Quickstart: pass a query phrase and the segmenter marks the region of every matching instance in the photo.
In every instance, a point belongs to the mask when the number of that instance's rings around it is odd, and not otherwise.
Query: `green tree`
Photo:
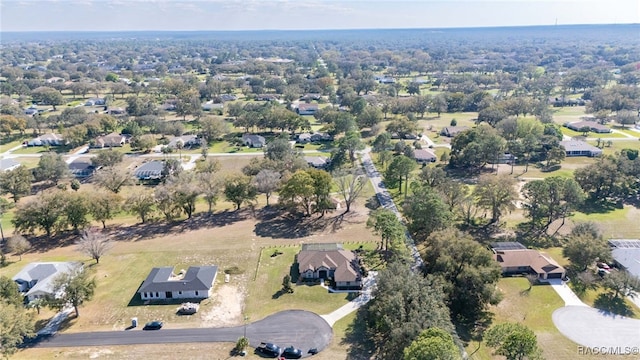
[[[60,91],[50,87],[38,87],[31,92],[32,98],[34,102],[40,102],[44,104],[53,106],[53,110],[55,111],[57,110],[56,106],[65,104],[65,100]]]
[[[570,178],[556,177],[550,177],[543,180],[537,180],[531,181],[523,186],[522,191],[525,201],[523,206],[534,227],[541,226],[541,231],[546,232],[551,223],[559,218],[563,219],[562,226],[567,216],[570,216],[573,210],[580,206],[584,199],[584,194],[576,181]]]
[[[142,136],[133,137],[130,142],[132,148],[146,153],[151,151],[151,150],[156,144],[156,138],[152,135],[140,135]]]
[[[391,186],[398,184],[399,191],[402,191],[402,183],[404,178],[405,184],[405,198],[408,191],[408,183],[409,177],[411,173],[417,166],[416,162],[410,158],[403,155],[395,157],[389,165],[385,171],[385,181]]]
[[[99,151],[97,155],[91,159],[92,165],[97,168],[100,167],[112,167],[122,162],[124,155],[122,152],[116,151],[112,149],[107,150]]]
[[[101,222],[104,228],[106,228],[106,220],[110,220],[114,218],[117,213],[119,213],[122,207],[122,199],[118,194],[101,191],[97,191],[91,194],[91,200],[89,203],[89,211],[94,220]]]
[[[226,179],[224,186],[224,193],[227,200],[235,204],[238,211],[243,203],[251,203],[256,199],[257,192],[249,177],[238,175],[236,176],[231,176]]]
[[[17,203],[22,197],[30,194],[31,188],[31,182],[33,178],[32,172],[24,166],[19,166],[19,167],[10,171],[7,171],[0,174],[0,189],[3,194],[10,194],[14,202]]]
[[[96,286],[96,282],[95,278],[90,278],[88,271],[82,267],[78,266],[70,272],[66,272],[59,275],[52,281],[52,294],[59,294],[57,297],[48,299],[49,305],[53,308],[61,310],[68,306],[73,306],[75,312],[75,316],[79,317],[79,312],[78,308],[86,301],[91,300],[94,294]]]
[[[89,202],[85,195],[85,194],[73,192],[64,192],[60,193],[58,205],[62,205],[64,224],[69,225],[77,232],[80,228],[84,228],[89,222],[87,218],[90,212]]]
[[[455,136],[451,143],[451,148],[449,166],[455,168],[475,170],[482,169],[489,161],[495,161],[506,146],[505,140],[499,135],[495,129],[489,126],[480,124],[475,128],[467,130]]]
[[[374,141],[372,145],[372,150],[375,152],[379,153],[388,149],[391,145],[391,137],[389,133],[388,132],[384,132],[384,133],[378,135]]]
[[[426,278],[419,274],[411,271],[409,266],[404,263],[393,262],[388,264],[386,268],[379,272],[374,296],[368,306],[366,319],[367,323],[367,332],[372,342],[377,348],[379,357],[386,359],[398,358],[405,348],[425,329],[436,327],[453,333],[453,327],[446,307],[444,303],[445,295],[442,290],[442,284],[430,277]]]
[[[357,123],[360,128],[370,128],[379,123],[383,120],[383,115],[381,111],[378,107],[371,106],[367,106],[356,118]]]
[[[583,227],[576,227],[567,238],[563,248],[563,255],[569,259],[573,267],[578,271],[584,271],[597,260],[606,260],[611,258],[611,250],[604,239],[598,231],[589,230]]]
[[[6,358],[15,353],[25,337],[34,336],[34,314],[26,311],[22,305],[16,305],[0,301],[0,353]]]
[[[629,186],[632,182],[629,176],[620,171],[616,159],[606,156],[597,161],[597,162],[575,170],[574,177],[577,182],[592,201],[598,201],[602,202],[622,200],[629,195]]]
[[[42,155],[34,172],[36,180],[41,181],[48,181],[55,185],[57,185],[59,181],[66,177],[70,174],[68,166],[61,155],[55,153],[49,152]]]
[[[175,202],[187,216],[190,219],[195,211],[196,201],[201,192],[201,189],[196,179],[196,175],[192,172],[183,172],[169,179],[168,184],[173,191],[173,197]]]
[[[212,213],[214,207],[217,202],[220,192],[222,188],[222,183],[220,179],[217,175],[213,173],[202,172],[196,174],[198,185],[208,206],[208,213]]]
[[[379,248],[381,251],[385,252],[385,258],[390,258],[389,253],[389,249],[394,248],[394,244],[400,243],[400,244],[404,245],[405,233],[405,229],[395,213],[389,209],[379,208],[374,211],[370,214],[366,224],[368,228],[371,228],[375,234],[381,236],[381,242]]]
[[[288,274],[283,277],[282,286],[282,288],[283,292],[288,293],[294,293],[294,289],[292,285],[291,278],[292,277]]]
[[[422,252],[424,261],[423,272],[441,278],[445,285],[444,290],[447,295],[447,303],[453,319],[462,323],[472,324],[481,317],[489,304],[496,304],[500,298],[496,285],[501,276],[501,268],[493,258],[490,251],[468,235],[457,230],[449,228],[432,233],[425,242],[425,246]]]
[[[508,175],[482,175],[479,180],[474,192],[478,206],[491,212],[491,223],[497,223],[502,215],[506,212],[515,208],[514,201],[519,197],[515,188],[516,180]]]
[[[153,194],[148,191],[140,190],[134,192],[125,199],[124,209],[130,213],[135,214],[138,216],[143,224],[148,220],[151,215],[155,212],[156,208],[155,200]]]
[[[456,345],[451,334],[439,328],[430,328],[421,332],[419,336],[404,350],[404,360],[458,360],[462,359],[460,351]]]
[[[413,183],[411,195],[406,199],[403,205],[403,210],[407,223],[407,227],[413,238],[417,241],[423,241],[433,232],[447,227],[450,223],[452,219],[452,214],[442,199],[435,190],[427,186],[421,185]]]
[[[348,153],[350,160],[353,164],[356,159],[355,155],[358,150],[363,150],[365,146],[361,139],[360,133],[356,131],[350,131],[345,134],[345,136],[338,140],[338,148],[342,149]]]
[[[200,118],[198,122],[200,126],[202,136],[206,141],[210,143],[218,139],[229,132],[229,126],[223,118],[210,116],[205,116]]]
[[[118,194],[123,187],[132,184],[133,182],[131,174],[125,167],[107,166],[95,172],[92,180],[95,184],[116,194]]]
[[[15,281],[10,278],[6,276],[0,276],[0,302],[7,304],[11,304],[17,306],[22,306],[24,301],[23,295],[21,295],[17,285]]]
[[[621,270],[617,271],[613,271],[605,276],[602,284],[604,288],[610,291],[610,295],[615,299],[619,299],[622,297],[636,297],[639,290],[640,292],[640,279],[632,274],[625,270]]]
[[[495,349],[495,354],[505,356],[507,360],[521,360],[538,358],[540,351],[535,333],[530,329],[524,325],[517,323],[502,323],[492,327],[485,332],[484,337],[486,345]]]
[[[19,204],[14,215],[13,222],[17,231],[22,232],[32,232],[36,229],[41,229],[46,232],[46,236],[51,236],[52,232],[59,224],[60,220],[64,214],[64,210],[61,197],[57,192],[44,194],[28,202]]]
[[[303,170],[298,170],[284,183],[279,193],[279,198],[282,203],[295,209],[299,206],[302,206],[307,216],[311,215],[312,206],[315,192],[314,184],[314,180],[310,174]]]

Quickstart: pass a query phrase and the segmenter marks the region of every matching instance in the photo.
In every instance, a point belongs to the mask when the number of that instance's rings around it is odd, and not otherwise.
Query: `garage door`
[[[562,278],[562,274],[560,273],[554,273],[552,274],[548,274],[547,278],[549,279]]]

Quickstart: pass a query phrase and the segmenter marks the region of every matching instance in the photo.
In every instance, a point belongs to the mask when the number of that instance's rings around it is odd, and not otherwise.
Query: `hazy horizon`
[[[0,32],[61,32],[65,31],[82,32],[139,31],[262,31],[317,30],[396,29],[418,29],[504,27],[559,25],[607,25],[640,23],[640,2],[636,0],[565,0],[561,1],[543,0],[404,0],[400,1],[374,0],[365,1],[359,0],[344,1],[328,0],[275,0],[269,1],[247,0],[1,0],[0,5]]]

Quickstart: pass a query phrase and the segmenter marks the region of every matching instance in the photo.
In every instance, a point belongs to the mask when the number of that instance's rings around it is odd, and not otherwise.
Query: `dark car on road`
[[[266,343],[262,342],[256,349],[256,352],[261,354],[266,357],[276,358],[276,357],[280,356],[281,352],[281,348],[278,346],[274,344],[270,343]]]
[[[153,321],[146,323],[142,330],[158,330],[162,328],[163,324],[161,321]]]
[[[302,356],[302,351],[292,346],[285,348],[282,353],[281,356],[286,359],[300,359]]]

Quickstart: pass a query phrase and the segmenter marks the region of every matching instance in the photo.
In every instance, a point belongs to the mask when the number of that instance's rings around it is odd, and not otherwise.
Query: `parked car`
[[[600,275],[602,278],[605,275],[610,273],[610,271],[606,269],[602,268],[599,268],[597,272],[599,276]]]
[[[292,346],[288,346],[290,347],[285,348],[282,353],[281,356],[285,358],[286,359],[300,359],[302,356],[302,351]]]
[[[602,269],[609,270],[610,270],[610,266],[607,264],[602,262],[598,262],[600,263],[597,263],[597,267]]]
[[[158,330],[162,328],[163,324],[161,321],[153,321],[146,323],[142,330]]]
[[[256,349],[256,353],[257,352],[267,357],[275,358],[279,357],[282,351],[280,347],[274,344],[270,343],[266,343],[262,342]]]

